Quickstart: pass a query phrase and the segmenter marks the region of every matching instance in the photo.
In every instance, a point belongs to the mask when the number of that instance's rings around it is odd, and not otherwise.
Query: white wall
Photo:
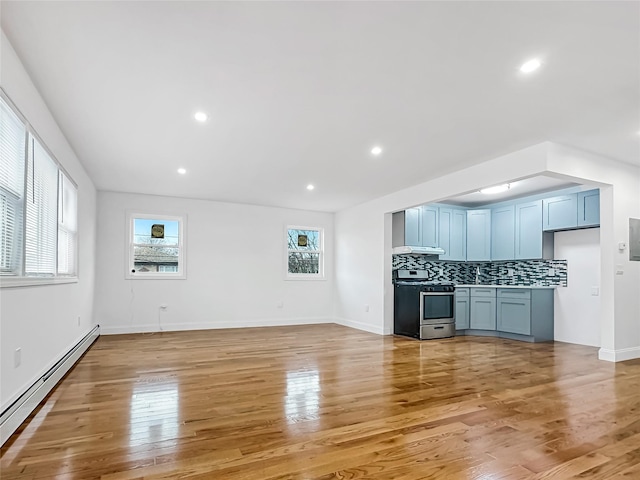
[[[614,361],[640,357],[640,262],[628,262],[628,251],[622,252],[617,251],[617,242],[628,240],[628,217],[640,218],[640,168],[551,143],[545,142],[453,173],[336,213],[336,315],[342,323],[363,327],[368,330],[389,333],[392,327],[392,312],[393,296],[390,282],[391,242],[389,213],[424,203],[437,201],[492,185],[510,182],[535,175],[551,175],[601,187],[601,310],[603,314],[600,321],[601,341],[600,358]],[[367,303],[373,304],[367,314],[362,307]],[[615,275],[616,265],[620,265],[621,275]]]
[[[95,316],[104,333],[143,332],[147,331],[220,328],[332,322],[333,270],[333,214],[307,211],[167,197],[107,192],[100,192],[98,196],[98,243],[96,284],[97,290]],[[153,214],[187,214],[187,280],[125,280],[126,220],[128,210]],[[285,225],[324,227],[326,256],[325,263],[327,280],[322,281],[285,281]],[[159,309],[160,303],[168,306],[165,312]]]
[[[600,284],[600,228],[592,228],[561,232],[555,232],[554,237],[554,258],[568,260],[568,287],[558,287],[555,292],[554,305],[555,340],[572,343],[600,347],[600,333],[601,309],[599,292]],[[592,294],[595,287],[597,291],[597,296]]]
[[[0,410],[4,409],[21,394],[54,364],[94,326],[93,317],[95,232],[96,190],[29,77],[3,32],[0,43],[0,83],[7,94],[27,119],[48,147],[78,185],[79,253],[79,282],[71,284],[10,288],[0,288]],[[22,349],[22,364],[14,369],[13,355],[16,348]]]

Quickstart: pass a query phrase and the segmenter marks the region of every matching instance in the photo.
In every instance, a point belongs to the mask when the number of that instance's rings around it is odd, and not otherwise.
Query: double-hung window
[[[307,280],[324,278],[324,246],[323,229],[311,227],[287,226],[286,231],[286,240],[287,248],[286,252],[287,268],[286,279],[300,279]]]
[[[151,215],[147,214],[129,213],[128,220],[128,231],[129,245],[126,262],[126,279],[186,279],[185,252],[185,246],[186,216]]]
[[[14,286],[65,281],[75,281],[77,274],[77,191],[76,187],[25,120],[2,93],[0,100],[0,235],[1,242],[0,259],[0,274],[3,286]]]

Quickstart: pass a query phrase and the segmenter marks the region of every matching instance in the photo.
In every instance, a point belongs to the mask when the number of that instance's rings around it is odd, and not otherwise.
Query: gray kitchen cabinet
[[[422,246],[421,207],[414,207],[393,214],[392,219],[392,247],[405,246]]]
[[[554,309],[553,305],[554,297],[553,289],[503,289],[497,288],[497,330],[506,334],[522,335],[527,337],[513,337],[530,341],[543,341],[554,340]]]
[[[470,288],[470,328],[480,330],[496,330],[496,288]]]
[[[529,335],[531,331],[531,307],[530,290],[498,289],[497,296],[497,329],[500,331],[518,334]]]
[[[599,226],[600,222],[600,210],[599,189],[582,192],[577,193],[577,206],[578,210],[577,225],[579,227],[586,227]]]
[[[542,200],[528,202],[515,205],[515,259],[530,259],[553,258],[553,238],[552,234],[544,234],[542,225],[543,221],[542,217],[543,205]]]
[[[488,261],[491,257],[491,209],[467,210],[467,261]]]
[[[421,205],[421,232],[422,230],[421,239],[421,246],[435,247],[439,247],[438,234],[438,207],[430,205]]]
[[[464,261],[467,257],[466,250],[466,240],[467,234],[466,230],[467,222],[466,210],[446,207],[439,207],[438,224],[439,246],[445,250],[445,254],[439,256],[440,260]]]
[[[470,323],[470,309],[469,288],[457,288],[455,291],[455,302],[454,313],[456,330],[462,330],[469,329]]]
[[[514,205],[509,205],[491,209],[491,260],[511,260],[515,258],[515,209]]]
[[[549,198],[543,200],[543,230],[547,231],[551,231],[569,229],[577,227],[577,194],[570,194]]]

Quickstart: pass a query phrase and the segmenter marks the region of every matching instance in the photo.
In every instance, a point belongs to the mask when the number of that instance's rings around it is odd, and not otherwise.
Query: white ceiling
[[[68,139],[99,189],[157,194],[319,210],[335,211],[544,140],[563,143],[634,164],[640,164],[640,2],[321,2],[2,2],[2,26]],[[544,67],[527,77],[518,71],[520,64],[537,55]],[[191,116],[200,108],[212,116],[206,124],[197,124]],[[368,152],[375,143],[384,147],[383,155],[375,158]],[[188,168],[187,176],[177,176],[177,167]],[[317,186],[313,192],[305,190],[309,182]]]

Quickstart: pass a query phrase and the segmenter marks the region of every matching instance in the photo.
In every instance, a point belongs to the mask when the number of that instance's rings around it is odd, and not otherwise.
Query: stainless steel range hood
[[[441,248],[437,247],[408,246],[400,246],[396,247],[393,247],[392,254],[411,254],[415,255],[419,254],[426,255],[441,255],[445,254],[445,250]]]

